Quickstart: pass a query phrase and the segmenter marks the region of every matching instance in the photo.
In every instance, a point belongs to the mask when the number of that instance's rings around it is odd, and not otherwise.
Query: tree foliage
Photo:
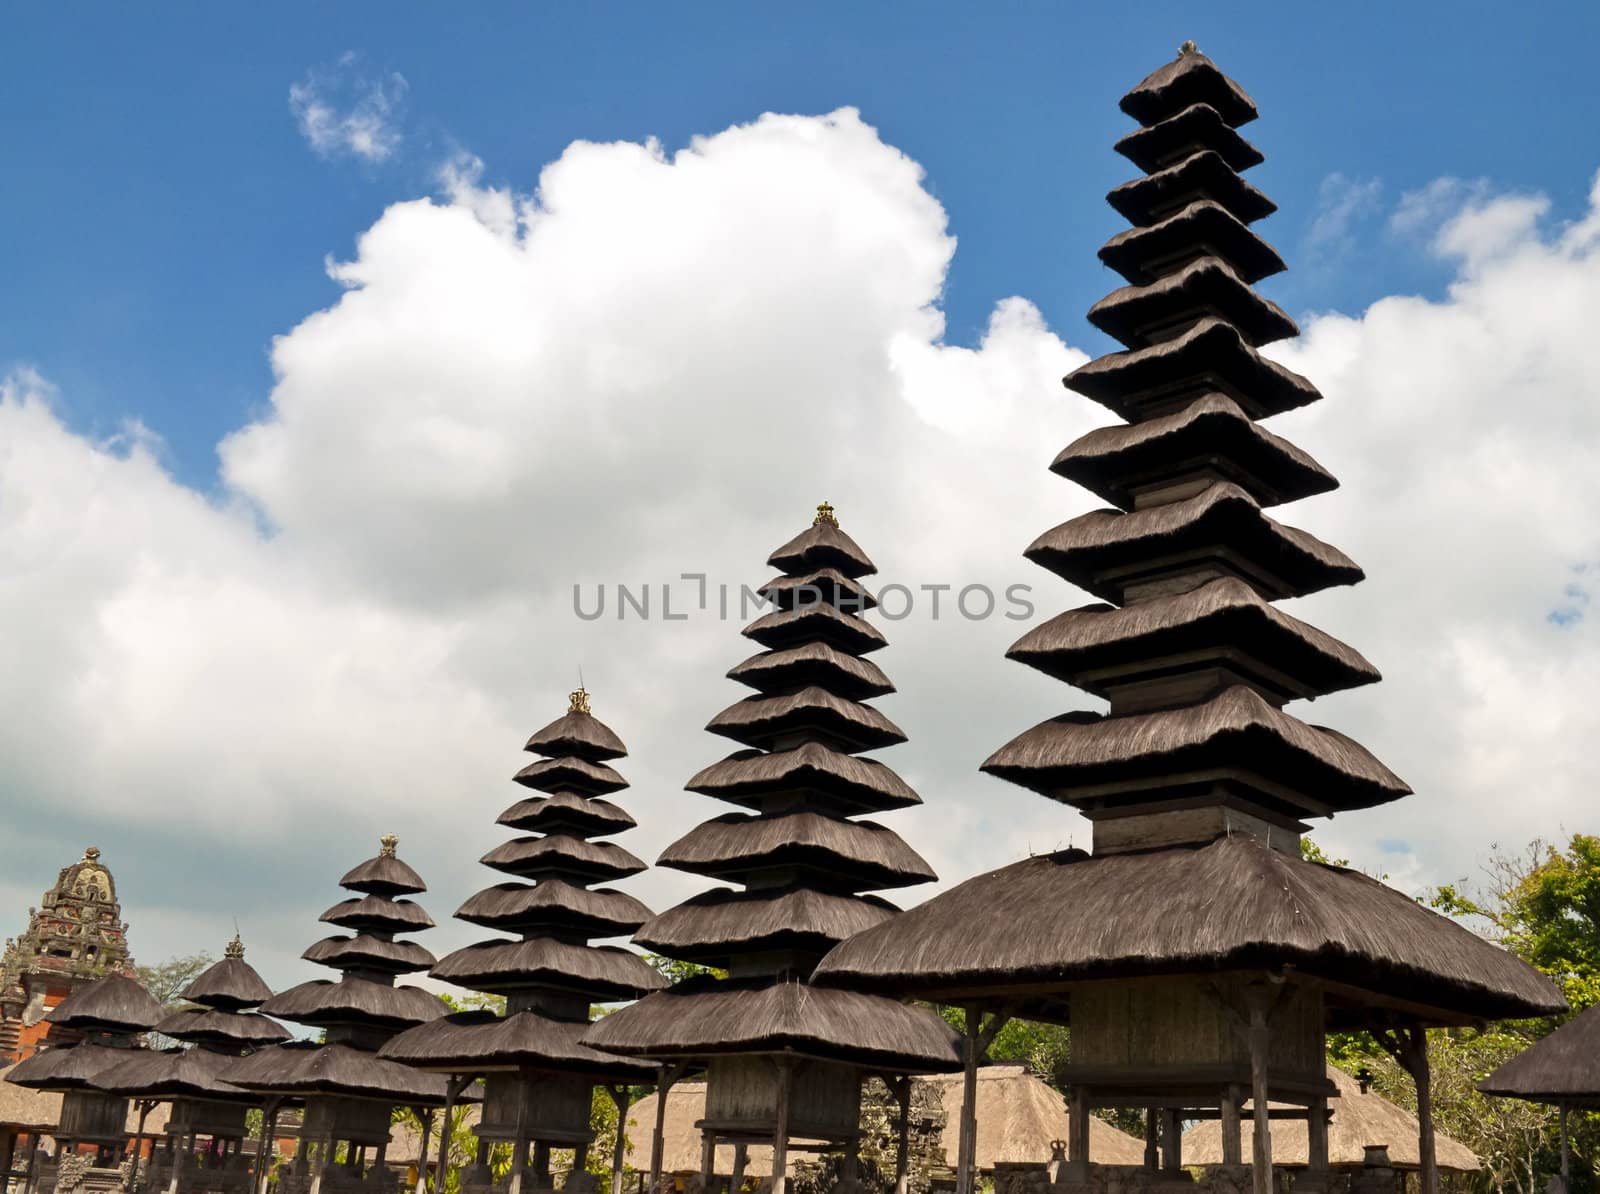
[[[156,1000],[167,1011],[186,1005],[178,994],[216,960],[211,954],[202,951],[196,954],[175,956],[153,966],[140,965],[135,967],[135,978]]]

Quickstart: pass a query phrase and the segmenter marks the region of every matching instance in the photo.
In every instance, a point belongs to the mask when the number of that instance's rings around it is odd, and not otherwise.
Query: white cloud
[[[288,980],[341,871],[391,828],[429,881],[437,920],[489,878],[473,860],[494,842],[523,736],[557,712],[581,665],[603,715],[631,745],[625,801],[642,823],[625,843],[647,857],[718,806],[680,791],[686,776],[729,749],[700,727],[741,692],[721,675],[753,648],[714,610],[693,610],[691,571],[732,586],[766,579],[762,559],[828,498],[892,584],[1030,584],[1040,618],[1081,599],[1019,557],[1033,536],[1094,502],[1044,467],[1062,444],[1105,417],[1058,382],[1080,360],[1021,298],[999,303],[977,348],[944,346],[938,301],[955,244],[918,168],[848,110],[821,118],[769,116],[668,153],[656,144],[575,144],[545,169],[534,198],[483,186],[481,166],[464,157],[442,178],[444,197],[395,204],[334,270],[346,293],[274,343],[271,410],[223,441],[220,494],[208,498],[174,482],[147,436],[94,444],[61,424],[39,379],[17,377],[0,392],[0,613],[19,633],[0,677],[0,751],[6,759],[5,906],[20,910],[87,839],[98,837],[121,881],[137,949],[150,957],[226,939],[235,914],[272,977]],[[1388,298],[1359,317],[1319,317],[1283,356],[1318,380],[1330,398],[1281,427],[1343,476],[1346,489],[1285,513],[1355,554],[1373,579],[1298,610],[1368,652],[1390,679],[1300,712],[1365,739],[1420,791],[1415,799],[1340,820],[1320,834],[1335,850],[1417,882],[1465,872],[1488,842],[1576,825],[1599,776],[1588,745],[1600,728],[1587,694],[1600,661],[1600,619],[1550,620],[1600,555],[1594,525],[1599,267],[1581,224],[1556,237],[1486,200],[1454,222],[1463,270],[1446,301]],[[951,880],[1088,835],[1070,811],[975,773],[981,758],[1023,728],[1086,699],[1001,657],[1023,623],[962,618],[945,593],[941,613],[882,623],[893,645],[878,658],[901,690],[881,703],[913,740],[884,754],[929,802],[891,820]],[[582,621],[571,612],[573,583],[673,583],[675,622],[619,620]],[[661,906],[698,884],[654,871],[633,887]],[[436,951],[471,937],[450,924],[431,934]]]
[[[303,136],[320,157],[352,156],[373,163],[385,161],[395,153],[403,138],[396,120],[409,85],[400,73],[377,74],[364,71],[359,55],[348,51],[332,66],[312,68],[303,79],[289,87],[289,105]]]
[[[1361,180],[1350,178],[1338,171],[1325,177],[1319,185],[1316,209],[1305,239],[1308,254],[1323,262],[1348,252],[1353,244],[1355,229],[1360,222],[1377,210],[1382,190],[1381,180],[1376,178]]]

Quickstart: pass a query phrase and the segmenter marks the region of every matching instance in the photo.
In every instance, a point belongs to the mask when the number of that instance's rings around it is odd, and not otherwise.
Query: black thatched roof
[[[421,906],[410,900],[392,900],[384,896],[369,895],[361,898],[351,898],[341,901],[328,909],[318,918],[323,922],[358,931],[400,932],[420,930],[433,927],[435,922]]]
[[[163,1051],[139,1050],[125,1060],[103,1071],[98,1078],[99,1087],[116,1094],[151,1099],[195,1098],[211,1101],[252,1103],[258,1096],[221,1078],[220,1073],[238,1059],[202,1049],[171,1049]]]
[[[239,1010],[257,1006],[272,996],[271,990],[254,969],[244,960],[242,944],[235,938],[228,948],[228,955],[204,970],[180,992],[180,998],[211,1008],[230,1010]]]
[[[442,1106],[446,1097],[446,1078],[425,1073],[343,1044],[319,1045],[307,1042],[295,1042],[266,1049],[231,1063],[219,1075],[232,1084],[256,1092],[297,1096],[332,1095],[374,1099],[412,1106]]]
[[[832,881],[854,891],[910,886],[937,878],[930,866],[892,830],[870,821],[849,821],[805,811],[761,817],[735,812],[705,822],[666,848],[656,862],[660,865],[724,880],[769,871],[779,866],[807,870],[821,883]]]
[[[845,895],[803,887],[781,889],[757,888],[741,891],[719,887],[703,892],[649,920],[634,936],[635,942],[662,955],[694,963],[723,966],[738,955],[780,950],[814,950],[819,956],[834,944],[891,918],[899,909],[878,897]]]
[[[112,1067],[126,1060],[139,1050],[106,1046],[89,1042],[46,1047],[13,1066],[6,1074],[6,1081],[30,1089],[61,1091],[80,1090],[102,1090],[98,1077]]]
[[[204,1007],[180,1008],[169,1014],[156,1025],[157,1032],[177,1040],[223,1048],[258,1047],[290,1040],[290,1033],[280,1025],[265,1016],[246,1012],[215,1010]]]
[[[1197,199],[1152,225],[1131,228],[1111,237],[1098,252],[1101,262],[1134,284],[1156,281],[1171,266],[1204,253],[1222,257],[1242,280],[1252,284],[1287,268],[1277,251],[1220,204],[1208,199]]]
[[[1179,162],[1155,173],[1143,175],[1113,189],[1106,197],[1112,206],[1132,224],[1145,225],[1156,223],[1198,195],[1217,202],[1242,222],[1248,224],[1272,214],[1277,205],[1238,175],[1218,153],[1204,148]]]
[[[488,1010],[457,1013],[402,1033],[385,1045],[379,1056],[415,1067],[449,1073],[546,1068],[593,1078],[597,1082],[654,1083],[655,1068],[599,1051],[580,1042],[590,1023],[560,1020],[529,1010],[501,1016]]]
[[[397,941],[367,933],[352,936],[335,935],[319,940],[302,953],[302,958],[338,969],[362,969],[394,974],[409,973],[428,969],[436,960],[431,952],[413,941]]]
[[[1600,1104],[1600,1004],[1584,1011],[1501,1066],[1479,1083],[1477,1089],[1486,1094],[1513,1097],[1539,1102],[1589,1106]]]
[[[368,859],[346,873],[339,881],[340,886],[352,891],[387,896],[417,894],[427,891],[426,885],[416,871],[391,853],[380,852],[378,856]],[[385,850],[392,849],[386,838]]]
[[[474,944],[446,955],[432,971],[434,977],[479,991],[500,992],[536,987],[582,994],[600,1002],[632,998],[666,986],[666,980],[637,954],[614,946],[578,945],[548,937],[521,941],[493,940]]]
[[[791,608],[804,604],[822,601],[837,606],[846,612],[861,613],[876,607],[878,601],[864,586],[831,566],[797,575],[780,575],[766,582],[756,592],[781,608]]]
[[[887,641],[879,630],[857,615],[843,612],[826,602],[775,610],[757,619],[744,629],[743,634],[765,647],[776,650],[813,641],[825,642],[849,654],[865,654],[887,646]]]
[[[920,804],[920,798],[897,774],[879,761],[857,757],[813,741],[788,750],[765,753],[753,750],[739,751],[695,774],[685,786],[690,791],[713,796],[735,804],[760,809],[774,790],[785,788],[807,792],[846,812],[878,813]]]
[[[858,701],[894,692],[894,687],[879,667],[871,661],[850,655],[822,641],[813,641],[785,649],[764,651],[743,661],[728,672],[727,677],[763,692],[784,691],[794,688],[815,685],[825,688],[840,697]]]
[[[702,1057],[719,1054],[789,1050],[805,1056],[851,1061],[862,1066],[914,1072],[952,1071],[960,1068],[955,1032],[931,1009],[849,991],[818,988],[796,981],[762,979],[717,981],[702,975],[599,1019],[583,1038],[586,1043],[606,1051],[649,1058]]]
[[[520,877],[533,878],[546,875],[583,877],[586,881],[608,881],[639,873],[646,869],[646,864],[628,851],[610,842],[593,842],[564,834],[539,837],[519,837],[503,843],[482,856],[480,862],[489,867]]]
[[[609,801],[572,792],[560,791],[549,795],[525,798],[512,805],[497,820],[497,824],[528,832],[552,833],[563,832],[589,837],[622,832],[637,825],[635,819],[621,807]]]
[[[526,751],[551,757],[574,756],[595,763],[625,757],[627,752],[622,740],[607,726],[587,711],[570,710],[565,715],[533,733],[524,747]]]
[[[794,734],[809,732],[834,742],[851,751],[873,750],[906,741],[905,733],[876,708],[832,693],[821,687],[811,686],[778,695],[763,694],[742,699],[719,713],[707,724],[706,729],[749,746],[769,749],[776,743]]]
[[[1333,490],[1339,482],[1306,452],[1250,420],[1233,400],[1222,394],[1209,394],[1177,412],[1131,425],[1116,425],[1092,430],[1061,451],[1050,468],[1124,510],[1134,509],[1138,494],[1170,480],[1176,462],[1194,462],[1183,470],[1196,477],[1220,475],[1242,487],[1260,506],[1270,506]]]
[[[576,756],[566,756],[557,758],[542,759],[519,770],[513,777],[517,783],[536,790],[552,793],[569,792],[594,796],[603,796],[626,789],[629,785],[616,770],[603,763],[593,763]]]
[[[605,937],[631,933],[652,916],[650,909],[631,895],[610,888],[590,889],[555,878],[544,878],[536,884],[505,883],[490,887],[469,898],[455,914],[458,919],[495,929],[527,931],[541,928],[593,937]]]
[[[767,563],[789,574],[800,575],[824,568],[833,568],[852,579],[875,573],[876,568],[854,540],[839,528],[836,522],[818,521],[772,553]]]
[[[1232,170],[1243,171],[1261,163],[1265,156],[1224,120],[1220,112],[1208,103],[1197,102],[1158,122],[1130,132],[1117,141],[1113,148],[1145,172],[1153,173],[1202,149],[1210,149],[1218,153]]]
[[[1026,985],[1066,984],[1103,978],[1282,967],[1434,1009],[1440,1022],[1538,1015],[1560,1010],[1565,1003],[1550,981],[1512,955],[1408,897],[1354,870],[1302,861],[1242,833],[1195,847],[1093,857],[1076,850],[1034,857],[972,879],[835,948],[818,966],[814,982],[898,994],[1001,992]]]
[[[1122,97],[1119,105],[1122,111],[1148,127],[1196,103],[1206,104],[1216,109],[1231,127],[1236,127],[1255,119],[1258,114],[1255,104],[1242,87],[1222,72],[1209,58],[1187,41],[1181,49],[1176,59],[1153,72]]]
[[[1090,323],[1131,348],[1145,347],[1171,337],[1204,317],[1220,318],[1235,327],[1247,343],[1256,347],[1299,334],[1295,322],[1276,304],[1259,296],[1220,258],[1206,254],[1153,282],[1119,288],[1098,301],[1087,314]]]
[[[163,1013],[159,1004],[136,980],[112,973],[75,990],[43,1017],[51,1024],[81,1032],[138,1033],[152,1029]]]
[[[302,983],[278,994],[261,1006],[264,1013],[311,1026],[366,1024],[388,1027],[406,1026],[429,1021],[447,1013],[448,1006],[429,992],[410,986],[392,986],[347,975],[337,982],[318,980]]]

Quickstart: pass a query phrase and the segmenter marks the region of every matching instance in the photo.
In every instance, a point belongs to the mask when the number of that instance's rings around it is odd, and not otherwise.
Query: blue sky
[[[945,297],[951,343],[970,343],[997,298],[1027,294],[1072,342],[1099,347],[1080,316],[1111,284],[1091,252],[1118,224],[1100,195],[1131,172],[1109,145],[1127,127],[1114,99],[1190,36],[1257,95],[1265,116],[1248,130],[1269,158],[1253,177],[1284,209],[1263,228],[1297,267],[1270,289],[1289,310],[1358,310],[1381,293],[1437,291],[1448,275],[1424,254],[1383,234],[1383,214],[1406,192],[1446,174],[1547,193],[1558,218],[1579,211],[1588,186],[1600,77],[1592,62],[1600,9],[1585,3],[1540,5],[1536,19],[1483,3],[1328,6],[1141,4],[1132,20],[1123,6],[1056,3],[877,5],[484,5],[446,16],[440,8],[357,4],[12,9],[0,112],[9,183],[0,192],[0,366],[34,365],[60,387],[62,410],[74,427],[104,435],[135,415],[163,437],[178,475],[201,485],[215,475],[214,443],[263,407],[270,389],[267,342],[336,296],[321,263],[352,255],[355,237],[392,201],[432,192],[437,165],[458,148],[480,156],[488,179],[526,190],[570,141],[659,138],[668,149],[767,111],[821,113],[849,104],[923,166],[960,242]],[[384,163],[322,160],[309,152],[286,103],[289,86],[353,50],[368,74],[404,76],[400,148]],[[1304,252],[1324,178],[1379,185],[1332,254]]]

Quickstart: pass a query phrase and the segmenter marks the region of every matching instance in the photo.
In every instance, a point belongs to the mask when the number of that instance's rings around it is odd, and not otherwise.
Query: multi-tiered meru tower
[[[918,796],[887,766],[859,754],[906,740],[904,734],[866,700],[894,690],[879,667],[861,657],[886,645],[883,635],[861,615],[876,603],[859,581],[876,569],[823,503],[811,527],[772,554],[768,562],[782,572],[759,590],[775,607],[743,631],[765,649],[728,673],[757,692],[718,714],[706,728],[745,747],[692,777],[687,788],[744,809],[702,824],[661,853],[660,864],[736,885],[715,887],[648,921],[633,940],[665,956],[729,973],[691,978],[599,1021],[585,1039],[596,1047],[668,1063],[667,1075],[703,1067],[708,1079],[703,1135],[708,1170],[718,1143],[772,1142],[774,1188],[780,1188],[791,1138],[853,1146],[858,1130],[861,1079],[867,1074],[904,1075],[956,1068],[951,1033],[932,1011],[850,991],[813,989],[808,980],[816,963],[835,943],[895,916],[896,907],[870,892],[920,884],[936,876],[892,829],[853,817],[918,805]]]
[[[1320,399],[1311,382],[1263,356],[1260,347],[1297,333],[1289,317],[1250,288],[1283,264],[1249,226],[1275,206],[1239,175],[1262,157],[1235,129],[1257,115],[1250,97],[1191,44],[1121,100],[1140,126],[1116,147],[1146,173],[1110,192],[1110,204],[1135,226],[1108,241],[1099,256],[1129,282],[1092,307],[1090,321],[1128,346],[1077,369],[1065,384],[1127,420],[1070,444],[1051,467],[1113,503],[1040,535],[1025,555],[1099,599],[1030,630],[1009,654],[1108,701],[1106,712],[1066,714],[1036,726],[995,752],[982,769],[1079,809],[1093,822],[1093,849],[1036,857],[977,878],[840,947],[818,968],[818,980],[967,1004],[973,1033],[981,1010],[1071,1021],[1072,1178],[1090,1180],[1086,1119],[1091,1106],[1133,1106],[1147,1111],[1150,1168],[1180,1169],[1180,1120],[1220,1115],[1227,1164],[1242,1163],[1238,1115],[1248,1093],[1255,1116],[1253,1179],[1264,1194],[1271,1176],[1267,1099],[1299,1107],[1311,1126],[1310,1189],[1326,1182],[1326,1028],[1367,1027],[1417,1076],[1426,1189],[1434,1183],[1423,1027],[1545,1012],[1561,1004],[1549,982],[1514,958],[1361,873],[1300,860],[1305,821],[1398,800],[1410,789],[1357,742],[1284,711],[1286,704],[1376,681],[1378,673],[1352,648],[1275,608],[1274,602],[1361,580],[1361,571],[1343,553],[1264,511],[1335,487],[1332,477],[1301,450],[1262,428],[1259,421]]]
[[[511,1194],[521,1190],[532,1151],[532,1185],[539,1190],[551,1186],[550,1149],[574,1149],[574,1171],[581,1172],[594,1134],[589,1122],[594,1086],[604,1085],[618,1104],[620,1122],[625,1124],[630,1085],[653,1081],[654,1069],[580,1044],[595,1004],[633,999],[666,986],[666,980],[637,953],[592,941],[630,934],[653,915],[639,900],[613,888],[594,886],[642,872],[646,865],[618,844],[598,840],[634,827],[634,818],[608,798],[629,785],[609,763],[627,754],[619,737],[591,713],[588,694],[581,689],[571,694],[566,715],[532,734],[524,749],[542,757],[519,772],[514,779],[537,793],[507,808],[497,823],[526,834],[501,844],[480,861],[518,881],[495,884],[469,898],[456,913],[458,920],[517,936],[493,938],[448,954],[431,972],[434,977],[507,1000],[504,1016],[490,1010],[458,1013],[407,1031],[386,1045],[382,1056],[454,1077],[453,1088],[469,1075],[485,1076],[477,1163],[463,1176],[463,1190],[489,1189],[488,1149],[497,1142],[512,1144]],[[624,1133],[618,1130],[615,1170],[619,1170]]]

